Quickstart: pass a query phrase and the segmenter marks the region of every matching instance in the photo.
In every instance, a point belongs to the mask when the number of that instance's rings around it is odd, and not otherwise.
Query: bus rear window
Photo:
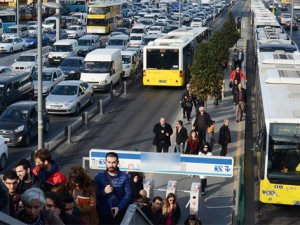
[[[178,50],[170,49],[148,49],[147,52],[147,69],[171,69],[178,70],[179,68],[179,55]]]

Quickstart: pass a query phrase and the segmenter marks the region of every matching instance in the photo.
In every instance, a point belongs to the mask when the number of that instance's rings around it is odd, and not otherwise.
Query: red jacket
[[[233,81],[235,80],[236,72],[236,70],[233,70],[230,75],[230,80]],[[247,79],[243,72],[241,70],[239,71],[240,77],[240,79],[243,80],[247,80]]]
[[[61,183],[66,183],[67,181],[67,180],[64,174],[58,170],[56,171],[51,175],[47,178],[45,182],[51,185],[53,185]],[[38,173],[41,168],[40,166],[35,166],[32,172],[33,172],[33,174],[39,178],[39,177]]]

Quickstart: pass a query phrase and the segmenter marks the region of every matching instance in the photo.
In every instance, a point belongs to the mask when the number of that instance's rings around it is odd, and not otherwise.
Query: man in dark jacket
[[[22,194],[28,189],[34,186],[34,180],[36,179],[32,179],[33,174],[32,173],[31,166],[30,162],[26,159],[21,159],[16,165],[15,169],[17,174],[19,178],[19,183],[18,190],[19,188],[19,193]]]
[[[163,118],[160,118],[160,122],[155,125],[153,129],[153,131],[155,134],[153,141],[153,144],[156,145],[157,151],[158,152],[162,152],[163,149],[163,152],[168,152],[169,147],[171,144],[170,140],[170,136],[173,134],[173,130],[170,124],[166,123],[165,118],[161,117]]]
[[[188,136],[187,130],[183,125],[183,121],[179,120],[178,120],[176,126],[176,143],[175,148],[176,152],[181,153],[183,154],[185,150],[185,146]]]
[[[243,88],[241,83],[239,83],[237,88],[234,94],[234,101],[236,112],[236,122],[240,122],[242,119],[245,108],[246,102],[247,104],[247,99],[246,90]]]
[[[155,197],[154,197],[150,206],[144,206],[143,205],[142,210],[145,214],[154,225],[161,225],[165,224],[164,221],[164,219],[162,213],[162,207],[163,201],[161,197],[157,196]]]
[[[200,107],[199,108],[199,113],[195,120],[193,125],[194,129],[198,132],[198,135],[200,139],[200,142],[203,143],[206,141],[206,135],[207,129],[212,123],[212,121],[210,115],[206,112],[204,107],[202,106]]]
[[[230,142],[231,144],[231,136],[229,126],[229,120],[227,119],[225,119],[223,124],[219,131],[219,138],[218,142],[222,147],[221,151],[220,156],[226,156],[227,154],[227,147]]]
[[[106,154],[106,171],[97,174],[94,179],[96,187],[97,203],[96,207],[99,214],[100,220],[100,224],[120,224],[126,212],[128,205],[132,203],[132,199],[131,180],[129,175],[119,170],[118,166],[119,162],[118,155],[114,152],[110,152]]]

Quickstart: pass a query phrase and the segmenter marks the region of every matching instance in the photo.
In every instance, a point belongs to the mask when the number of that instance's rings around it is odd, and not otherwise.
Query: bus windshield
[[[269,135],[270,142],[269,146],[268,173],[268,177],[271,181],[280,183],[284,181],[285,183],[296,184],[294,183],[300,184],[300,172],[296,171],[298,166],[300,162],[300,124],[271,124],[270,129],[270,137]]]
[[[178,49],[147,49],[147,69],[171,69],[178,70],[179,68],[179,53]]]
[[[98,7],[89,7],[88,9],[88,13],[91,14],[105,14],[109,12],[110,12],[110,8],[108,7],[100,7],[102,8]]]

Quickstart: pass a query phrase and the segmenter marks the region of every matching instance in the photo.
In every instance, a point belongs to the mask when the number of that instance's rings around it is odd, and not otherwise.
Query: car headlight
[[[107,84],[109,82],[106,80],[98,82],[103,85]]]
[[[20,126],[14,130],[16,133],[20,132],[24,130],[24,125],[22,125]]]
[[[70,101],[66,103],[65,104],[66,107],[69,107],[76,104],[76,100],[72,100],[74,101]]]
[[[52,58],[53,57],[51,51],[48,56],[50,58]]]
[[[64,58],[68,57],[68,55],[69,54],[65,53],[61,56]]]

